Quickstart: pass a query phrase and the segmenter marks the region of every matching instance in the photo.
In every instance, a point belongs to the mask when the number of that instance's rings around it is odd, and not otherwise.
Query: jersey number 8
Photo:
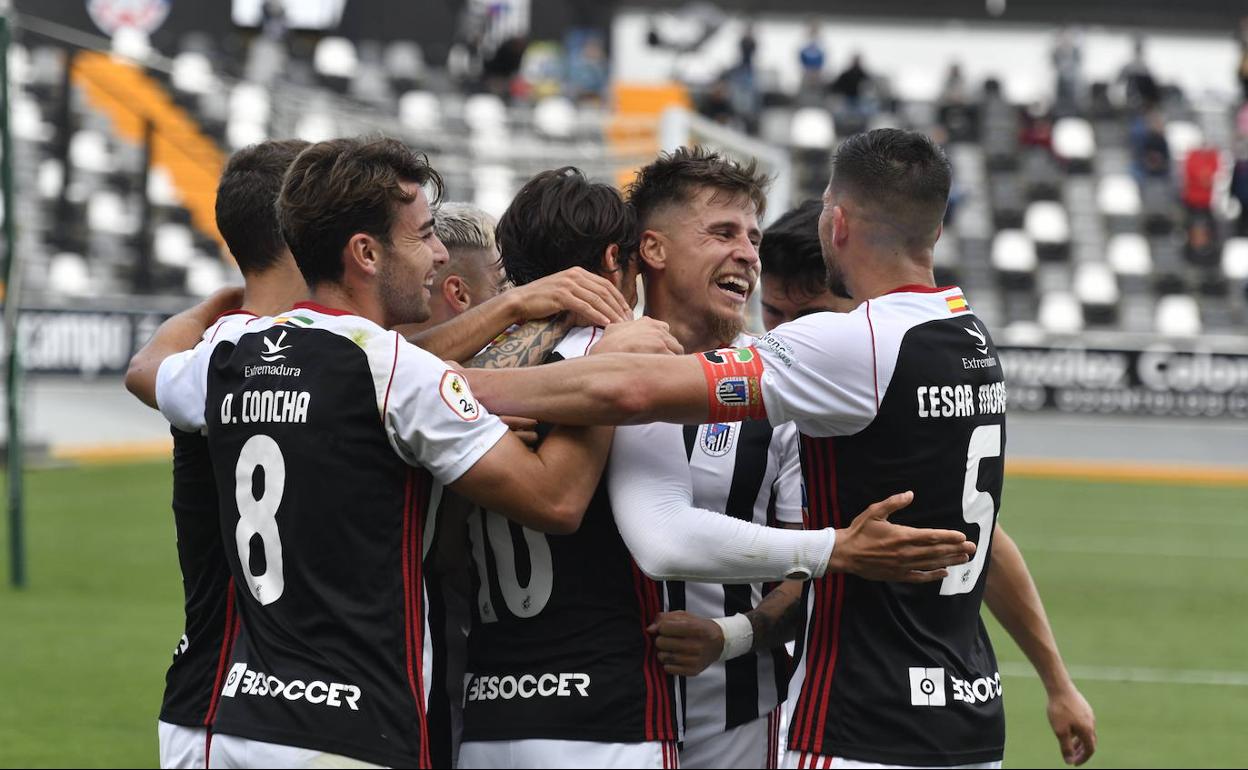
[[[255,435],[244,444],[236,468],[235,500],[240,517],[235,529],[235,539],[243,573],[252,596],[262,605],[268,605],[279,599],[284,590],[282,548],[276,517],[283,496],[285,480],[284,458],[276,441],[265,435]],[[258,535],[264,554],[265,570],[259,575],[253,574],[251,563],[252,540]],[[254,496],[255,473],[259,469],[263,471],[263,491],[258,500]]]

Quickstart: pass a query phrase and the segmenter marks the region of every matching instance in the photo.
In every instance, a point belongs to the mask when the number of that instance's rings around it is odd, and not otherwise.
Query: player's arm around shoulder
[[[241,304],[243,296],[241,287],[230,287],[218,291],[197,305],[173,316],[163,322],[152,337],[131,359],[124,380],[125,387],[133,395],[149,407],[158,408],[156,393],[158,370],[165,359],[175,354],[192,349],[202,338],[205,333],[221,315],[238,308]]]

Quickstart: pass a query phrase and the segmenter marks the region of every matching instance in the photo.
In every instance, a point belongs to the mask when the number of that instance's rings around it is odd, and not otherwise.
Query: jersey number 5
[[[1001,425],[982,425],[974,429],[969,443],[962,499],[964,521],[980,527],[974,557],[966,564],[947,567],[948,574],[941,583],[940,595],[958,595],[970,592],[977,583],[988,553],[994,521],[994,504],[990,494],[978,489],[979,471],[981,460],[1001,456]]]
[[[235,500],[240,517],[235,529],[235,539],[243,573],[252,596],[262,605],[268,605],[279,599],[284,590],[282,548],[276,517],[283,496],[285,480],[284,458],[277,443],[270,436],[258,434],[250,438],[243,446],[236,468]],[[265,569],[260,575],[253,574],[251,563],[252,540],[258,536],[263,550]],[[257,470],[263,471],[263,490],[258,499],[254,495]]]

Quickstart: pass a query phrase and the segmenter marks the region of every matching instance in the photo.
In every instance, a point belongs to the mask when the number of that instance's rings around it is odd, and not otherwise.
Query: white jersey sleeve
[[[406,462],[426,468],[442,484],[449,485],[455,482],[497,443],[507,431],[506,425],[477,402],[463,376],[435,356],[393,334],[392,345],[370,345],[370,357],[392,355],[393,369],[380,403],[385,429],[393,447]]]
[[[791,422],[775,427],[776,434],[772,442],[772,448],[778,455],[778,474],[772,486],[774,494],[776,521],[786,524],[804,525],[804,485],[801,468],[797,430]]]
[[[205,411],[207,396],[207,373],[212,351],[218,339],[230,336],[230,331],[237,327],[256,321],[256,316],[242,312],[223,315],[205,331],[199,343],[192,349],[167,357],[158,368],[156,384],[156,398],[158,408],[171,425],[184,432],[201,432],[205,426]]]
[[[833,529],[803,532],[764,526],[692,506],[693,486],[680,426],[662,423],[616,428],[608,470],[609,492],[618,530],[640,568],[653,579],[730,583],[747,583],[816,577],[823,575],[835,541]]]
[[[815,313],[779,326],[758,340],[757,348],[766,366],[760,383],[769,421],[775,426],[792,420],[802,434],[814,436],[853,435],[874,421],[879,408],[880,382],[887,383],[892,373],[881,371],[880,366],[895,366],[895,358],[877,362],[874,330],[870,320],[869,302],[850,313]]]

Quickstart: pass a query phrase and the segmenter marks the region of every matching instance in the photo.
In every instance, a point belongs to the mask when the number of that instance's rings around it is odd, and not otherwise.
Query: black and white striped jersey
[[[685,455],[690,472],[637,483],[688,484],[692,506],[763,525],[802,524],[802,482],[796,428],[790,423],[774,428],[763,420],[683,427]],[[729,661],[714,663],[698,676],[678,680],[685,712],[685,744],[699,742],[768,714],[785,698],[791,662],[784,648],[764,653],[751,653]],[[702,617],[724,616],[751,611],[771,586],[670,581],[666,584],[670,610],[685,610]],[[665,440],[671,426],[656,424],[618,427],[611,460],[611,474],[627,474],[621,464]],[[742,334],[733,344],[734,348],[754,345],[754,339]]]
[[[663,608],[662,587],[639,570],[621,537],[612,514],[606,482],[599,484],[577,533],[550,536],[521,527],[490,511],[476,510],[468,517],[474,572],[473,607],[464,698],[464,741],[550,739],[627,743],[676,740],[679,731],[674,682],[659,663],[653,637],[645,631]],[[600,329],[573,328],[551,355],[552,361],[583,356],[601,336]]]
[[[433,356],[363,318],[304,303],[283,316],[230,325],[192,351],[165,359],[158,374],[157,399],[162,412],[177,429],[206,433],[217,488],[226,555],[238,592],[242,624],[222,686],[214,727],[220,733],[348,756],[375,764],[428,767],[432,764],[426,713],[434,654],[422,558],[431,524],[426,517],[434,480],[452,484],[504,436],[507,427],[477,404],[462,377]]]
[[[808,616],[788,701],[790,750],[885,764],[940,766],[999,761],[1003,753],[1005,724],[997,662],[980,613],[1002,485],[1006,395],[1002,369],[987,329],[971,310],[959,289],[908,286],[864,303],[850,314],[817,313],[777,327],[756,344],[765,362],[761,391],[770,423],[794,422],[801,434],[801,456],[809,510],[808,528],[845,527],[868,505],[904,490],[914,490],[914,503],[890,517],[897,524],[962,530],[979,547],[970,563],[951,568],[944,581],[922,585],[876,582],[836,573],[811,581],[806,592]]]

